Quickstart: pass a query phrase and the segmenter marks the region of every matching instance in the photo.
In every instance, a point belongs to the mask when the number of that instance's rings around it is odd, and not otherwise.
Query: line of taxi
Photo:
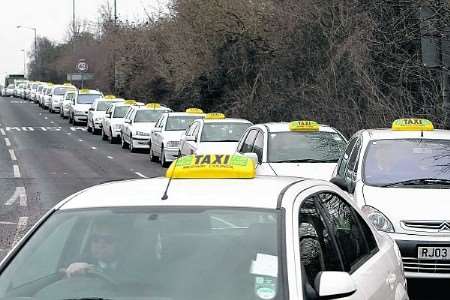
[[[206,113],[195,107],[182,112],[174,112],[169,108],[157,103],[144,103],[107,96],[93,90],[68,90],[64,96],[69,98],[69,119],[87,123],[89,131],[134,152],[140,149],[148,149],[150,161],[159,161],[163,167],[169,167],[166,178],[146,180],[147,189],[140,186],[140,181],[116,183],[129,193],[128,197],[117,192],[117,200],[101,198],[102,185],[81,193],[83,201],[75,207],[89,211],[106,207],[122,210],[130,204],[138,206],[148,199],[149,218],[159,218],[157,211],[191,216],[190,211],[200,207],[208,209],[274,209],[264,204],[268,196],[276,203],[275,208],[290,217],[277,226],[284,237],[278,240],[283,254],[256,253],[250,265],[252,271],[259,254],[265,271],[276,264],[278,272],[287,267],[286,273],[271,273],[270,279],[260,277],[241,279],[254,283],[252,297],[259,299],[287,299],[286,292],[293,299],[407,299],[405,278],[450,278],[450,216],[446,209],[446,191],[450,185],[450,131],[436,129],[429,120],[409,118],[396,120],[390,128],[361,130],[348,140],[336,128],[310,121],[300,121],[254,124],[247,120],[231,118],[219,113]],[[227,218],[209,215],[208,225],[202,229],[211,233],[215,230],[233,229],[250,230],[251,225],[235,225],[242,220],[238,217]],[[79,95],[89,95],[90,106],[75,109]],[[162,240],[157,240],[157,257],[161,257]],[[221,238],[214,238],[209,245],[227,243]],[[275,219],[258,216],[256,223]],[[292,264],[285,265],[293,246]],[[152,200],[146,196],[160,193],[162,197]],[[54,210],[62,210],[71,200],[67,200]],[[164,292],[157,297],[178,298]],[[303,191],[311,192],[308,197],[298,198]],[[227,258],[218,257],[215,266],[220,269],[217,264]],[[296,195],[293,188],[304,184]],[[209,292],[217,292],[215,281]],[[286,194],[293,195],[293,199],[284,201]],[[181,232],[173,242],[183,240]],[[224,294],[228,297],[240,298],[233,294]],[[79,199],[78,193],[69,199]],[[176,201],[168,202],[174,194]],[[300,254],[294,253],[299,246]],[[305,235],[303,243],[300,233]]]

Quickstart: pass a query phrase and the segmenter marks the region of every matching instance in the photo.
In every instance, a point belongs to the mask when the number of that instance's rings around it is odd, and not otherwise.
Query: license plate
[[[450,260],[450,247],[418,247],[418,259],[429,260]]]

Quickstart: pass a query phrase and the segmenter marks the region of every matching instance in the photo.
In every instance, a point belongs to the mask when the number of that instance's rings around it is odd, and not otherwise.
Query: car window
[[[192,123],[194,124],[190,124],[192,125],[188,127],[185,134],[187,136],[192,136],[193,132],[195,129],[197,125],[197,122]]]
[[[339,163],[339,165],[337,173],[339,176],[344,177],[348,161],[354,146],[358,139],[358,136],[353,136],[355,137],[352,137],[347,146],[343,154]]]
[[[334,238],[329,229],[322,214],[320,212],[320,206],[318,202],[318,198],[314,195],[304,200],[300,206],[299,217],[299,234],[300,256],[303,273],[307,280],[303,280],[304,283],[309,283],[310,287],[314,286],[314,281],[318,273],[324,271],[343,271],[343,265],[338,252]]]
[[[258,131],[255,129],[253,129],[249,131],[243,143],[239,152],[242,153],[248,153],[253,151],[253,147],[257,134]]]
[[[359,158],[360,157],[359,155],[361,147],[361,139],[358,139],[349,158],[347,166],[345,173],[345,178],[349,181],[353,181],[357,178],[355,176],[356,174],[355,173],[357,170]]]
[[[193,132],[192,136],[194,136],[196,140],[197,140],[199,132],[201,127],[200,123],[197,122],[197,124]]]
[[[264,144],[264,134],[260,131],[259,130],[255,140],[253,150],[253,152],[257,154],[258,158],[258,162],[261,163],[263,158]]]
[[[338,246],[342,255],[344,266],[346,272],[352,272],[358,268],[362,263],[376,252],[377,246],[375,239],[369,227],[353,207],[352,207],[336,194],[327,192],[316,195],[325,212],[330,223],[331,234],[335,236],[337,241]]]

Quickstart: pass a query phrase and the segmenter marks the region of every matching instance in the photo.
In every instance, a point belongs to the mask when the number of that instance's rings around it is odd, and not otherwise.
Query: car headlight
[[[168,145],[166,146],[170,148],[173,147],[178,147],[180,142],[178,141],[168,141],[166,145]]]
[[[82,115],[86,113],[83,111],[75,110],[75,114],[81,114]]]
[[[145,132],[140,131],[136,131],[136,135],[139,136],[150,136],[150,134]]]
[[[390,233],[390,232],[394,232],[394,228],[391,222],[385,215],[375,208],[374,208],[370,206],[362,206],[362,211],[367,217],[372,224],[377,230]]]

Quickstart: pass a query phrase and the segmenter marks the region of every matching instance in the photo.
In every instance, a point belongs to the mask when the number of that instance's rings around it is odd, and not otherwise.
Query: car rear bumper
[[[141,138],[132,138],[133,148],[145,149],[149,149],[149,139]]]

